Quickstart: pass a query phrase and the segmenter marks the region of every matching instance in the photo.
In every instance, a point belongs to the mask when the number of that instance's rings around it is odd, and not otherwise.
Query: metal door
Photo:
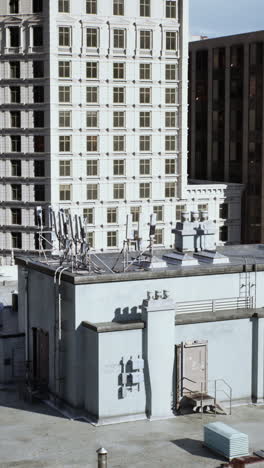
[[[208,383],[208,375],[207,352],[207,342],[199,342],[195,341],[193,342],[181,343],[181,345],[176,346],[177,358],[177,389],[180,397],[194,393],[198,393],[207,391]]]

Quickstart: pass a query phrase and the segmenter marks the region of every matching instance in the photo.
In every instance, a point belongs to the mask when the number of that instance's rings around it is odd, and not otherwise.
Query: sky
[[[235,34],[246,32],[261,30],[264,30],[264,0],[189,0],[190,4],[190,35],[205,35],[211,37]]]

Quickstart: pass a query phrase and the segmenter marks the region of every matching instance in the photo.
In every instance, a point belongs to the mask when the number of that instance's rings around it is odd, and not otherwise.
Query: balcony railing
[[[243,297],[227,298],[210,300],[200,301],[181,302],[177,303],[176,308],[176,314],[194,313],[211,312],[213,313],[219,311],[228,310],[251,309],[254,307],[254,299],[251,295],[247,297]]]

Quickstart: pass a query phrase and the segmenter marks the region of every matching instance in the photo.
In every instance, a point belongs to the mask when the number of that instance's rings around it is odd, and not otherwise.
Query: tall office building
[[[264,50],[264,31],[250,33],[200,41],[190,43],[190,63],[189,67],[190,93],[189,133],[190,171],[191,176],[200,179],[243,183],[245,187],[242,211],[242,238],[245,243],[264,243],[264,237],[264,147],[263,143],[264,127],[264,94],[263,90],[264,82],[263,56]]]
[[[204,186],[202,190],[187,184],[187,80],[188,58],[188,1],[182,0],[0,0],[1,53],[0,57],[1,111],[1,165],[0,250],[3,255],[10,255],[11,249],[35,250],[38,246],[33,208],[41,204],[45,209],[44,224],[48,223],[47,208],[49,204],[84,216],[87,224],[87,239],[96,250],[116,249],[121,247],[125,236],[126,215],[131,213],[134,231],[138,231],[138,220],[141,216],[142,237],[147,240],[149,216],[154,211],[157,215],[156,244],[171,248],[174,244],[173,229],[183,210],[209,210],[209,215],[219,223],[219,207],[233,188]],[[229,240],[239,241],[239,218],[235,215],[236,220]],[[235,189],[235,196],[229,200],[238,209],[240,191]]]

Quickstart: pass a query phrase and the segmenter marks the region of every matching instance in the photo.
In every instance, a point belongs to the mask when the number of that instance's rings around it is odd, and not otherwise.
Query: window
[[[123,160],[114,160],[113,163],[113,175],[116,176],[124,176],[125,174],[125,161]]]
[[[33,97],[34,103],[43,103],[44,101],[44,86],[34,86],[33,89]]]
[[[59,136],[59,152],[71,152],[71,136],[69,135],[65,135],[63,136]]]
[[[114,29],[113,34],[113,47],[116,49],[125,49],[126,45],[125,44],[125,30],[121,29]]]
[[[219,205],[219,218],[222,219],[228,219],[228,205],[227,203],[223,203]]]
[[[176,205],[176,210],[175,214],[176,216],[176,221],[182,221],[182,214],[186,209],[185,205]]]
[[[122,16],[124,15],[124,0],[113,0],[113,15],[117,15]]]
[[[140,141],[139,140],[140,152],[147,152],[151,151],[151,136],[147,135],[148,136],[144,135],[139,137]]]
[[[11,232],[11,240],[12,248],[15,249],[21,249],[22,247],[22,233],[20,232]]]
[[[86,13],[89,14],[97,14],[97,0],[86,0]]]
[[[168,175],[174,175],[176,172],[176,160],[174,159],[165,159],[165,174]]]
[[[58,5],[58,11],[62,13],[69,13],[70,11],[70,4],[69,0],[59,0]]]
[[[152,0],[140,0],[140,16],[147,17],[151,16],[150,15],[150,1]]]
[[[125,150],[125,137],[123,136],[114,136],[113,139],[113,151],[116,152],[124,152]]]
[[[11,112],[10,113],[10,121],[11,127],[16,128],[20,128],[21,126],[21,115],[20,111],[13,111]]]
[[[33,4],[32,7],[33,13],[41,13],[43,10],[43,0],[33,0]]]
[[[71,78],[71,63],[68,61],[59,61],[58,68],[58,70],[59,78]]]
[[[141,159],[139,163],[139,171],[140,175],[150,175],[151,173],[151,161],[148,159]]]
[[[87,152],[97,152],[98,150],[98,136],[87,136]]]
[[[9,8],[10,14],[15,14],[19,13],[19,0],[10,0],[9,4]]]
[[[176,190],[175,183],[173,182],[166,182],[165,185],[165,197],[168,198],[174,198],[176,195]]]
[[[86,165],[86,175],[89,177],[94,176],[98,176],[99,174],[99,165],[97,160],[87,160]]]
[[[62,103],[70,103],[71,101],[71,87],[69,86],[59,86],[59,102]]]
[[[140,96],[140,104],[150,104],[151,102],[151,88],[140,88],[139,92]]]
[[[96,87],[87,87],[86,90],[86,102],[89,104],[98,103],[98,88]]]
[[[38,153],[40,152],[44,152],[45,150],[45,137],[41,135],[36,135],[33,137],[34,147],[34,152]]]
[[[132,222],[139,222],[140,215],[141,211],[141,207],[135,206],[137,207],[131,207],[130,212],[131,210],[132,218]]]
[[[44,128],[44,111],[35,111],[33,112],[34,128]]]
[[[139,67],[140,73],[140,80],[151,80],[152,76],[152,65],[150,64],[142,63],[144,64],[140,64],[140,69]]]
[[[59,27],[59,46],[64,47],[70,47],[71,45],[71,34],[70,27]]]
[[[83,215],[84,219],[87,224],[94,224],[94,208],[84,208],[83,211]]]
[[[117,223],[117,208],[107,208],[107,223],[110,224]]]
[[[200,213],[204,212],[208,212],[208,204],[198,204],[198,212]]]
[[[59,195],[60,201],[71,201],[71,196],[72,186],[69,184],[63,184],[59,186]]]
[[[125,127],[125,112],[121,111],[115,111],[117,112],[113,112],[113,127],[116,128],[121,128]]]
[[[59,111],[59,127],[63,128],[67,127],[71,127],[71,111]]]
[[[164,242],[164,230],[162,229],[156,229],[155,232],[154,244],[163,244]]]
[[[177,151],[176,144],[176,136],[174,135],[169,135],[165,136],[165,152],[173,152]]]
[[[45,185],[35,185],[34,188],[35,197],[35,201],[44,201],[45,199]]]
[[[36,78],[40,78],[44,77],[44,62],[42,61],[34,61],[33,64],[33,77]]]
[[[125,184],[114,184],[113,187],[113,198],[116,199],[124,199],[125,197]]]
[[[176,64],[166,64],[165,67],[165,77],[166,81],[176,81]]]
[[[86,114],[86,127],[90,128],[97,127],[98,127],[98,112],[96,111],[88,111]]]
[[[153,209],[154,214],[156,214],[156,218],[157,222],[163,222],[164,220],[164,211],[163,206],[154,206]]]
[[[117,232],[115,231],[111,231],[107,232],[107,247],[117,247]]]
[[[140,128],[149,128],[151,125],[151,112],[140,112]]]
[[[21,97],[20,87],[16,86],[12,86],[11,88],[10,86],[10,99],[11,103],[20,103]]]
[[[20,46],[20,28],[18,27],[11,27],[10,29],[9,27],[10,35],[10,47],[12,47],[16,48]]]
[[[176,104],[176,88],[166,88],[165,93],[165,103],[168,104]]]
[[[121,80],[121,79],[125,79],[125,64],[123,63],[114,63],[113,66],[113,78]]]
[[[21,161],[19,160],[11,160],[11,176],[16,177],[20,177],[21,175]]]
[[[42,47],[43,45],[43,27],[41,26],[34,26],[33,29],[33,46],[36,47]]]
[[[20,78],[20,62],[14,61],[12,62],[10,62],[10,78],[17,79],[15,78]]]
[[[45,177],[45,161],[43,160],[35,160],[34,163],[34,176],[37,177]]]
[[[124,104],[125,102],[125,88],[121,87],[114,87],[113,90],[113,102],[116,104]]]
[[[89,247],[92,248],[94,247],[94,232],[87,232],[86,237],[87,242]]]
[[[140,183],[139,186],[139,197],[142,198],[150,198],[151,196],[151,184],[149,183]]]
[[[166,32],[166,50],[176,50],[176,32]]]
[[[97,48],[98,46],[98,29],[96,28],[87,28],[86,33],[86,46],[89,48]]]
[[[166,112],[165,115],[165,127],[168,128],[175,128],[176,126],[176,112]]]
[[[140,32],[140,49],[147,50],[151,49],[151,31],[147,30],[143,30],[141,31]]]
[[[176,1],[174,0],[166,0],[166,18],[176,18]]]
[[[11,152],[21,152],[21,136],[19,135],[15,135],[17,136],[12,136],[10,137],[11,141]]]
[[[11,224],[17,225],[21,225],[22,221],[22,217],[21,210],[20,208],[12,208],[11,211]]]
[[[229,241],[228,240],[228,227],[226,226],[220,226],[219,231],[219,237],[220,241],[225,242]]]
[[[98,185],[96,184],[87,184],[87,200],[97,200],[98,198],[98,194],[99,190],[98,189]]]
[[[70,177],[71,175],[71,160],[60,160],[59,163],[59,176],[62,177]]]
[[[98,79],[98,63],[96,62],[87,62],[86,65],[86,78],[89,79]]]
[[[21,185],[17,185],[13,184],[12,186],[11,184],[11,192],[12,200],[15,201],[21,201],[22,197],[22,189]]]

